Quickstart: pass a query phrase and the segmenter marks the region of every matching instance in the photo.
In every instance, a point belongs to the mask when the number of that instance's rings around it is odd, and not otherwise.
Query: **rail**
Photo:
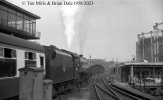
[[[98,88],[110,96],[116,100],[120,100],[120,97],[119,96],[114,94],[115,93],[112,94],[101,87],[96,83],[95,83]]]
[[[116,97],[120,100],[120,98],[116,92],[114,92],[114,90],[109,87],[103,77],[103,80],[102,80],[105,85]]]
[[[101,74],[99,75],[95,77],[94,76],[94,81],[92,81],[94,90],[96,92],[94,92],[96,96],[96,100],[97,100],[98,97],[98,100],[154,100],[157,98],[148,95],[142,94],[138,92],[132,92],[134,91],[129,89],[131,88],[127,88],[127,89],[120,86],[115,85],[117,84],[114,85],[111,80],[112,80],[111,76],[113,75],[110,74]]]
[[[138,98],[138,100],[152,100],[156,98],[149,98],[149,97],[146,97],[142,95],[136,94],[134,92],[131,92],[127,90],[124,90],[124,89],[112,85],[112,87],[116,88],[118,90],[130,95],[135,98],[135,97]],[[124,91],[125,91],[125,92]],[[137,99],[136,99],[137,100]]]
[[[111,90],[106,90],[106,89],[104,89],[103,87],[98,84],[97,79],[101,79],[102,76],[97,76],[96,79],[94,80],[94,88],[95,88],[95,91],[99,100],[104,100],[104,99],[102,99],[102,96],[100,96],[105,94],[105,96],[108,96],[111,97],[112,99],[114,99],[114,100],[121,100],[120,97],[118,97],[118,95],[116,95],[113,92],[110,92]],[[103,81],[102,81],[102,84],[103,84]],[[105,86],[105,83],[104,86]],[[100,95],[100,94],[102,94]],[[100,82],[101,83],[101,82]],[[104,97],[103,98],[104,98]]]
[[[132,98],[130,99],[139,100],[144,100],[144,98],[140,98],[130,94],[125,92],[124,91],[114,87],[109,84],[108,85],[109,87],[117,91],[126,96]]]
[[[103,77],[103,81],[107,87],[111,90],[112,90],[113,93],[118,96],[118,95],[115,91],[119,92],[119,93],[124,95],[132,99],[137,100],[143,100],[144,98],[137,97],[133,95],[130,95],[132,94],[121,89],[119,89],[115,87],[113,87],[110,83],[106,82],[106,79],[105,81]]]
[[[94,86],[97,96],[99,100],[102,100],[100,95],[97,89],[97,87],[95,81],[94,82]]]

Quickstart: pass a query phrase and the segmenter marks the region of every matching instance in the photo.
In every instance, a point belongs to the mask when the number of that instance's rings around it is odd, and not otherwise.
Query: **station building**
[[[115,79],[123,83],[126,83],[142,91],[149,93],[153,95],[155,95],[156,91],[161,91],[158,89],[163,89],[163,64],[162,62],[158,62],[152,63],[154,62],[149,63],[151,62],[145,63],[147,62],[142,62],[140,63],[124,63],[118,66],[116,66],[115,71],[116,72],[115,75]]]
[[[6,34],[12,35],[23,39],[40,39],[41,33],[36,30],[36,20],[39,19],[40,19],[40,17],[19,7],[8,2],[4,0],[1,0],[0,3],[0,32]]]
[[[40,44],[29,41],[27,40],[36,40],[40,39],[41,33],[36,30],[36,20],[41,18],[40,17],[17,6],[9,2],[4,0],[0,0],[0,100],[11,98],[18,96],[19,92],[19,73],[18,69],[25,67],[44,67],[45,65],[45,58],[44,49]]]

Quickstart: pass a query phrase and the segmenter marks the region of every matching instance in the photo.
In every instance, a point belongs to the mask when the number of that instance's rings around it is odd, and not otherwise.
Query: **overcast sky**
[[[111,60],[112,58],[116,59],[117,58],[121,61],[125,61],[130,59],[136,52],[136,47],[137,35],[143,32],[147,32],[153,30],[153,24],[159,22],[163,22],[163,0],[93,0],[94,4],[90,6],[82,6],[78,7],[76,12],[73,15],[73,20],[72,18],[73,23],[74,35],[69,50],[79,53],[83,51],[83,55],[88,58],[90,55],[94,58],[98,58],[102,59],[106,58],[106,60]],[[41,31],[41,38],[39,42],[42,44],[47,45],[53,44],[59,48],[68,49],[68,46],[65,33],[65,18],[62,12],[62,6],[52,5],[44,6],[46,5],[22,5],[22,1],[28,2],[29,0],[6,0],[41,17],[41,19],[37,21],[37,31]],[[75,6],[70,4],[67,9],[70,7],[70,11]],[[49,1],[60,1],[62,0],[50,0]],[[71,11],[67,12],[71,14]],[[90,0],[84,0],[87,1],[92,1]],[[36,0],[31,0],[32,2]],[[37,1],[43,1],[41,0],[37,0]]]

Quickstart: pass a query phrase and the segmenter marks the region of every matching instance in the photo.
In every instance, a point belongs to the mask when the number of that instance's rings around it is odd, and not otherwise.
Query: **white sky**
[[[144,32],[152,31],[154,23],[163,22],[163,0],[94,0],[94,6],[82,6],[76,14],[75,17],[75,26],[74,24],[75,33],[70,50],[79,53],[80,51],[79,40],[83,41],[83,55],[86,57],[92,56],[92,58],[97,58],[109,60],[118,58],[121,61],[125,61],[130,59],[136,52],[136,48],[137,34]],[[37,21],[37,31],[41,31],[41,38],[39,41],[41,44],[48,45],[52,44],[58,47],[63,49],[67,49],[66,38],[64,34],[64,29],[63,20],[60,13],[60,6],[55,5],[51,6],[39,5],[22,5],[22,1],[28,2],[29,0],[6,0],[41,17],[41,19]],[[62,0],[50,0],[49,1],[60,1]],[[36,0],[31,0],[32,2]],[[43,1],[41,0],[37,0],[37,1]],[[73,6],[68,6],[71,7]]]

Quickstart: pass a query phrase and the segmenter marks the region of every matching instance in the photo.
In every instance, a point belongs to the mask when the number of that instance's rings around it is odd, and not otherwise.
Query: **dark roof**
[[[142,62],[138,63],[125,63],[121,66],[163,66],[163,62],[152,62],[154,63],[150,62]]]
[[[70,57],[72,57],[72,55],[66,52],[65,52],[55,49],[54,51],[58,54]]]
[[[15,5],[5,0],[0,0],[0,3],[5,6],[17,11],[21,13],[31,17],[35,19],[40,19],[40,17],[30,12]]]
[[[60,50],[69,54],[70,54],[75,57],[79,57],[79,55],[78,54],[64,49],[60,49]]]
[[[66,56],[72,57],[72,55],[70,53],[66,52],[61,49],[60,49],[57,47],[53,45],[49,45],[51,46],[43,46],[46,48],[44,49],[49,48],[54,51],[58,54]]]
[[[23,39],[13,36],[5,34],[0,32],[0,43],[11,45],[24,48],[35,50],[43,52],[45,51],[44,47],[39,44],[29,41]]]

